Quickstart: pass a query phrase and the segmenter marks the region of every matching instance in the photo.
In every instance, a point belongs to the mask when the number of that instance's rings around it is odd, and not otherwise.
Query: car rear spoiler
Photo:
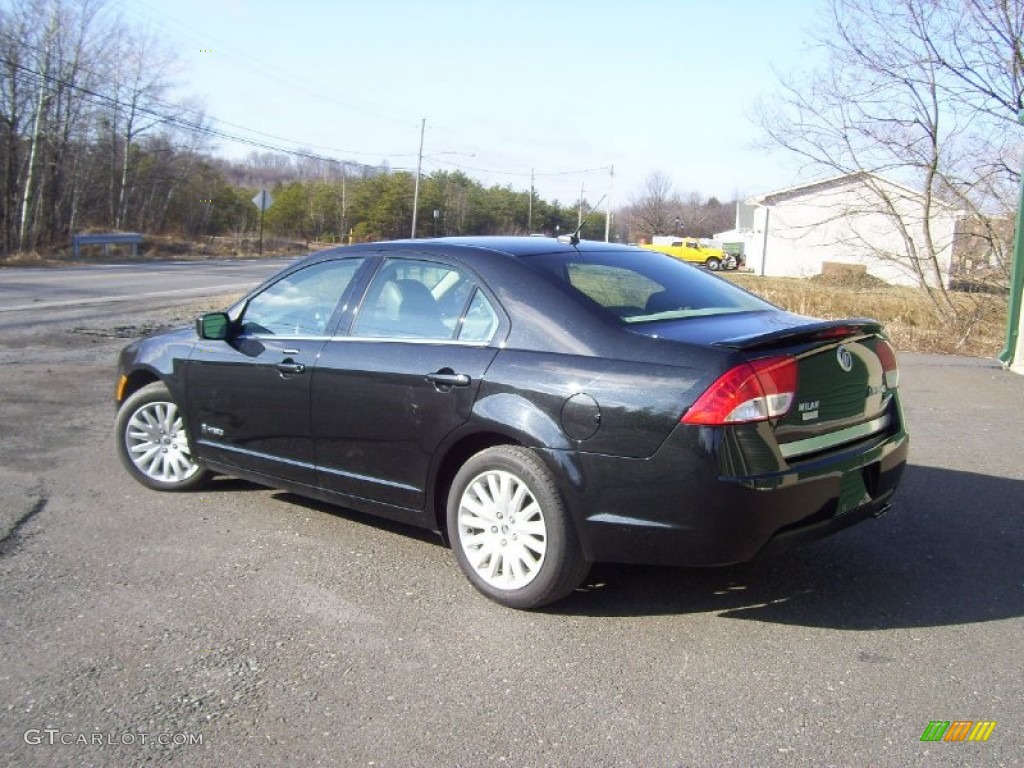
[[[827,341],[882,333],[883,327],[879,321],[867,318],[855,318],[839,320],[817,321],[797,326],[732,338],[714,342],[714,346],[725,347],[745,351],[763,348],[768,348],[798,342]]]

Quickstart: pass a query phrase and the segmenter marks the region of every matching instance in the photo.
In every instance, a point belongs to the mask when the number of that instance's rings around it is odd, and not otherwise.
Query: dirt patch
[[[820,274],[812,276],[808,279],[816,284],[836,288],[844,288],[856,290],[884,290],[890,287],[886,282],[866,272],[846,269],[825,270]]]
[[[228,293],[148,312],[136,322],[113,323],[108,325],[76,325],[68,329],[67,333],[87,337],[131,340],[187,325],[192,325],[199,314],[219,309],[226,309],[242,296],[238,293]]]

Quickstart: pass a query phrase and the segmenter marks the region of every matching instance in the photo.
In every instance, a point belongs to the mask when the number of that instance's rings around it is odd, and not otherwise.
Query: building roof
[[[900,192],[908,198],[923,199],[922,192],[893,181],[877,174],[865,171],[858,171],[800,184],[796,186],[770,192],[751,198],[747,202],[753,205],[764,206],[772,206],[785,201],[816,194],[841,187],[857,184],[887,187]],[[932,199],[933,204],[952,210],[956,208],[937,198]]]

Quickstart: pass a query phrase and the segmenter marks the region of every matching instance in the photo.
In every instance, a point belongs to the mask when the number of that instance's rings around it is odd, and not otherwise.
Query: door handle
[[[277,363],[276,367],[279,372],[283,374],[299,374],[305,372],[305,365],[288,360]]]
[[[462,387],[469,386],[471,382],[470,376],[463,374],[457,374],[449,369],[443,369],[437,372],[428,374],[424,378],[439,388],[445,387],[450,388],[455,386]]]

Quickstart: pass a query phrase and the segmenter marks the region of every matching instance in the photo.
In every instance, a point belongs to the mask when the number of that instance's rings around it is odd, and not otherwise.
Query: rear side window
[[[482,342],[489,341],[499,327],[499,319],[491,303],[481,290],[477,289],[465,315],[462,321],[458,337],[459,341]]]
[[[490,340],[498,326],[498,318],[491,304],[466,273],[455,267],[434,262],[405,259],[387,259],[373,278],[359,309],[351,332],[353,336],[367,338],[450,340],[480,342]]]
[[[523,258],[531,265],[542,270],[566,288],[585,297],[625,323],[640,323],[707,315],[773,309],[772,305],[721,279],[717,278],[668,255],[646,250],[624,249],[620,251],[580,252],[569,254],[546,254]]]

